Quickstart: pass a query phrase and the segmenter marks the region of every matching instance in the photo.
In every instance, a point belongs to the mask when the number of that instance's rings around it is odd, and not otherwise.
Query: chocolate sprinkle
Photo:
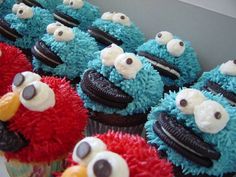
[[[180,104],[182,107],[186,107],[188,103],[187,100],[183,99],[181,101],[180,99]]]
[[[18,87],[24,82],[25,78],[23,74],[19,73],[17,74],[16,74],[13,80],[13,82],[14,86]]]
[[[36,94],[36,90],[34,86],[35,85],[30,85],[25,88],[24,89],[22,95],[25,100],[31,100]]]
[[[91,151],[91,146],[86,142],[82,142],[78,147],[76,150],[76,152],[77,156],[81,159],[83,159],[87,157]]]
[[[110,176],[112,172],[112,168],[110,164],[107,160],[103,159],[102,159],[100,160],[99,160],[94,164],[93,169],[94,173],[96,177],[108,177]]]

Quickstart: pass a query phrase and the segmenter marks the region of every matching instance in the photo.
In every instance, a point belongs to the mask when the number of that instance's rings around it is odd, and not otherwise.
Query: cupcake
[[[135,52],[135,49],[144,42],[145,38],[144,35],[136,25],[131,21],[129,17],[122,13],[110,12],[106,12],[100,18],[93,22],[92,26],[88,28],[88,32],[91,36],[95,38],[99,45],[100,49],[102,49],[112,44],[113,43],[121,47],[127,52]]]
[[[232,176],[236,171],[236,157],[235,153],[236,145],[236,133],[235,135],[236,124],[235,107],[233,107],[220,95],[215,95],[209,92],[204,91],[204,92],[194,89],[183,89],[177,94],[172,92],[161,101],[160,105],[152,109],[152,110],[148,117],[148,120],[145,126],[149,143],[155,145],[159,151],[163,151],[166,155],[167,159],[173,163],[176,167],[175,172],[175,177],[184,176],[192,177],[194,176],[201,177]]]
[[[63,3],[63,4],[57,6],[54,12],[54,19],[59,22],[69,27],[77,27],[83,31],[87,31],[88,27],[91,26],[92,22],[98,18],[100,17],[100,12],[99,8],[95,6],[84,0],[64,0]]]
[[[181,39],[166,31],[162,31],[157,34],[155,39],[150,40],[143,44],[137,48],[138,55],[146,58],[160,74],[164,83],[166,93],[170,90],[178,90],[178,87],[187,86],[191,85],[195,81],[197,80],[201,70],[198,60],[197,56],[189,41],[185,41]]]
[[[87,177],[173,177],[172,168],[171,164],[165,160],[160,158],[157,152],[154,148],[147,144],[143,138],[136,135],[125,134],[118,132],[114,132],[110,131],[109,133],[96,135],[96,137],[87,137],[79,142],[75,147],[73,153],[72,157],[69,157],[71,163],[72,161],[71,167],[67,168],[63,174],[57,177],[70,177],[74,176]]]
[[[80,76],[87,67],[87,63],[93,58],[94,54],[98,49],[97,45],[94,39],[90,37],[87,33],[81,31],[77,28],[70,28],[63,25],[57,22],[52,24],[48,25],[47,30],[48,33],[43,36],[31,49],[33,56],[33,65],[35,70],[39,72],[43,72],[45,74],[49,74],[55,75],[61,77],[65,77],[75,82],[75,83],[80,80]]]
[[[32,66],[31,65],[28,61],[26,57],[22,52],[22,51],[15,47],[8,45],[9,44],[0,43],[0,97],[4,94],[6,93],[10,86],[15,75],[16,74],[20,72],[26,71],[30,71],[32,70]]]
[[[5,165],[10,177],[27,177],[34,176],[47,177],[54,171],[62,170],[64,159],[78,141],[84,137],[83,133],[87,118],[87,112],[83,107],[83,103],[82,102],[72,87],[63,79],[52,77],[41,77],[35,73],[27,72],[17,73],[14,78],[12,86],[12,91],[4,95],[0,100],[0,127],[1,131],[0,142],[0,146],[1,154],[7,159]]]
[[[236,106],[236,92],[235,87],[236,89],[236,60],[230,60],[220,65],[222,66],[218,66],[212,70],[207,72],[204,72],[202,76],[200,77],[198,81],[193,87],[194,88],[203,90],[207,90],[213,93],[214,94],[221,94],[231,105]]]
[[[16,0],[0,0],[0,18],[4,17],[5,15],[11,12],[12,8],[12,7],[16,2]]]
[[[22,3],[20,4],[15,4],[12,9],[13,13],[7,15],[2,19],[0,19],[0,41],[2,41],[13,45],[20,48],[30,57],[30,50],[27,49],[29,49],[34,45],[36,41],[42,37],[46,30],[47,25],[53,22],[54,20],[52,14],[47,10],[37,7],[30,7]]]
[[[143,57],[139,57],[131,53],[123,53],[123,49],[113,43],[110,47],[104,49],[100,52],[96,53],[93,61],[89,62],[88,68],[83,74],[80,85],[78,87],[78,92],[84,102],[85,107],[89,109],[90,111],[89,123],[87,129],[87,134],[90,135],[107,132],[110,129],[122,131],[137,134],[142,134],[143,126],[146,121],[147,114],[151,107],[157,104],[162,96],[163,92],[163,84],[159,75],[147,61]]]

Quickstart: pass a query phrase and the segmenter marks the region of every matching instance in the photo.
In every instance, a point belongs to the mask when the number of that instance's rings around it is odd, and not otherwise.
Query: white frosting
[[[116,58],[121,54],[124,53],[123,49],[117,45],[116,44],[112,44],[112,45],[108,47],[103,49],[101,52],[100,57],[102,61],[102,63],[106,66],[113,66]]]
[[[101,17],[101,19],[105,20],[109,20],[112,21],[112,19],[115,13],[111,12],[107,12],[103,13],[103,15]]]
[[[17,92],[19,93],[29,84],[35,81],[39,81],[41,80],[41,76],[35,73],[27,71],[21,73],[24,77],[24,81],[21,85],[17,87],[13,84],[12,83],[12,88],[13,92]]]
[[[71,0],[63,0],[63,4],[68,5],[70,1]]]
[[[78,9],[82,8],[84,4],[83,0],[70,0],[69,3],[70,7],[72,7],[74,9]]]
[[[176,57],[179,57],[184,53],[185,49],[185,45],[181,46],[180,43],[180,42],[184,42],[179,39],[173,39],[171,40],[167,43],[167,51],[172,55]]]
[[[131,26],[131,22],[129,18],[129,17],[122,13],[115,13],[112,18],[113,22],[123,24],[121,25],[127,26]]]
[[[47,33],[49,34],[53,34],[56,30],[57,29],[62,26],[65,26],[59,22],[54,22],[56,23],[52,23],[47,26]]]
[[[20,5],[19,6],[16,13],[17,17],[23,19],[29,19],[33,17],[33,9],[30,7],[24,4]]]
[[[72,29],[73,28],[69,28],[65,26],[60,26],[62,27],[57,28],[54,33],[54,37],[56,41],[70,41],[74,39],[75,37],[75,35]]]
[[[78,143],[76,145],[73,151],[72,158],[74,159],[72,160],[82,165],[87,166],[90,162],[96,155],[98,153],[104,151],[106,151],[107,147],[105,143],[101,140],[95,137],[87,137],[85,138]],[[86,142],[90,145],[91,149],[91,151],[84,159],[80,159],[77,155],[76,152],[78,147],[82,142]]]
[[[200,90],[192,89],[186,88],[188,89],[184,89],[177,94],[176,99],[176,106],[185,114],[193,114],[195,106],[199,105],[200,104],[207,99],[205,97]],[[180,105],[181,100],[185,100],[187,101],[187,105],[184,107]]]
[[[215,134],[219,132],[223,129],[224,129],[227,124],[227,123],[229,120],[229,116],[227,112],[222,105],[217,102],[210,100],[206,100],[208,101],[205,101],[201,104],[195,107],[194,112],[195,121],[197,125],[200,130],[206,133]],[[220,119],[216,119],[215,115],[217,112],[221,114],[221,118]]]
[[[137,74],[142,68],[142,64],[140,60],[132,53],[126,53],[119,55],[116,59],[114,65],[118,73],[120,73],[126,79],[135,79],[135,78]],[[127,60],[130,60],[128,59],[132,59],[132,63],[131,64],[127,64]]]
[[[112,167],[112,171],[110,176],[108,177],[129,177],[129,168],[127,162],[119,155],[115,153],[108,151],[104,151],[106,152],[101,152],[97,154],[89,164],[87,170],[88,177],[96,177],[96,176],[93,169],[96,162],[100,160],[107,160],[111,166]]]
[[[228,62],[222,64],[219,69],[221,73],[225,75],[236,76],[236,65],[233,60],[229,60]]]
[[[12,11],[13,13],[17,13],[17,10],[20,8],[18,7],[25,6],[25,4],[24,3],[20,3],[18,4],[14,4],[12,7]]]
[[[173,39],[173,34],[167,31],[162,31],[157,34],[155,40],[156,38],[157,43],[161,44],[162,45],[166,45],[169,41]]]
[[[21,92],[20,96],[20,100],[23,105],[28,109],[32,111],[42,112],[47,110],[47,109],[51,108],[55,106],[55,101],[56,103],[54,91],[46,84],[42,82],[38,81],[35,81],[31,83],[28,85],[32,85],[35,87],[36,91],[36,95],[30,100],[25,100],[22,95],[22,94],[24,90]]]

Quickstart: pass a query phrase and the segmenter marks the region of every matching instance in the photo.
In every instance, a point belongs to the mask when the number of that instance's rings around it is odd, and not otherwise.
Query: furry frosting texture
[[[83,1],[83,6],[79,8],[75,8],[74,6],[64,2],[63,4],[59,5],[56,7],[56,11],[64,14],[67,15],[72,18],[75,19],[81,23],[77,26],[83,31],[87,31],[88,27],[91,26],[92,22],[96,20],[96,19],[100,17],[100,11],[98,7],[93,5],[90,3],[86,1]]]
[[[13,5],[14,4],[16,3],[16,0],[1,0],[0,3],[0,18],[4,17],[6,14],[10,13]]]
[[[47,9],[52,12],[54,11],[56,7],[60,4],[62,4],[63,0],[55,0],[51,1],[45,0],[36,0],[37,2],[41,4],[43,8]]]
[[[157,145],[158,149],[167,152],[167,158],[175,165],[181,167],[184,174],[190,174],[195,175],[204,174],[216,176],[222,176],[226,173],[236,172],[236,166],[234,162],[236,161],[235,151],[236,145],[236,135],[235,131],[236,125],[235,109],[231,106],[219,95],[214,95],[209,92],[202,92],[206,98],[217,102],[221,104],[228,113],[230,119],[224,129],[215,134],[205,133],[199,129],[195,122],[196,116],[191,115],[187,115],[182,112],[177,108],[176,103],[176,93],[171,92],[168,96],[167,93],[164,98],[161,102],[159,106],[153,108],[151,112],[148,117],[148,121],[145,126],[148,139],[148,142],[151,144]],[[220,158],[217,160],[212,160],[213,165],[209,168],[198,165],[187,159],[165,144],[153,130],[153,126],[157,120],[161,112],[167,113],[171,118],[176,119],[180,122],[184,124],[184,126],[191,130],[195,134],[206,142],[214,145],[214,149],[220,153]],[[211,114],[209,113],[203,117],[207,118]]]
[[[102,62],[100,56],[100,52],[95,53],[95,60],[89,62],[88,67],[89,69],[93,69],[100,73],[112,83],[133,98],[133,101],[128,104],[126,108],[122,109],[116,108],[112,108],[99,103],[92,100],[83,92],[80,86],[78,88],[78,92],[81,97],[84,101],[84,105],[88,108],[98,112],[102,112],[110,114],[115,113],[125,116],[130,115],[141,113],[146,113],[150,108],[158,103],[162,96],[163,92],[163,84],[159,75],[148,62],[142,57],[138,57],[142,64],[142,67],[137,74],[135,78],[131,79],[127,79],[117,71],[117,69],[113,66],[105,66]]]
[[[3,41],[7,43],[12,44],[18,47],[26,49],[30,48],[34,45],[37,40],[41,38],[46,31],[46,26],[54,21],[52,14],[47,10],[37,7],[31,7],[25,6],[21,8],[24,10],[27,9],[27,11],[31,13],[31,11],[33,16],[32,16],[21,18],[16,14],[14,13],[9,14],[4,17],[4,19],[10,26],[10,28],[16,30],[22,37],[18,38],[14,41],[10,40],[2,35],[0,35],[0,41]]]
[[[67,41],[58,41],[55,33],[53,34],[45,34],[42,38],[41,40],[45,43],[49,50],[50,50],[58,56],[63,62],[64,63],[58,65],[54,68],[43,63],[35,57],[34,57],[33,61],[33,65],[35,70],[40,70],[41,68],[44,72],[48,72],[58,76],[65,77],[72,80],[73,79],[80,76],[87,67],[87,63],[93,58],[94,54],[94,52],[98,51],[98,48],[96,43],[94,39],[89,36],[88,34],[81,31],[77,28],[72,28],[74,29],[69,28],[70,31],[71,29],[74,36],[73,40]],[[68,30],[67,26],[64,30]]]
[[[198,60],[197,56],[189,41],[182,41],[184,45],[185,49],[180,53],[182,54],[178,53],[171,54],[172,50],[174,50],[181,51],[181,46],[175,46],[177,42],[176,43],[173,41],[180,38],[174,36],[173,35],[172,40],[175,44],[171,46],[171,43],[169,43],[170,48],[168,52],[168,48],[167,50],[168,43],[161,43],[154,39],[150,40],[138,47],[137,51],[140,52],[144,52],[149,54],[157,58],[159,58],[163,60],[167,63],[172,65],[173,66],[177,67],[180,76],[176,79],[171,78],[161,74],[162,78],[163,81],[166,86],[176,86],[180,87],[195,81],[200,73],[201,69]]]
[[[30,71],[32,70],[32,66],[31,65],[28,61],[26,57],[18,48],[8,45],[9,44],[0,43],[0,97],[7,92],[8,89],[11,84],[14,77],[17,73],[25,71]]]

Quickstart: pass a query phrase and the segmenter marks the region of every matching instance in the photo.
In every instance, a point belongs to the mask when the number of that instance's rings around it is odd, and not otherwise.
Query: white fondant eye
[[[78,143],[77,144],[74,149],[72,157],[74,161],[82,165],[87,166],[90,161],[95,157],[97,153],[101,152],[106,150],[107,148],[104,142],[101,140],[95,137],[86,137]]]
[[[20,5],[17,10],[16,14],[18,18],[25,19],[29,19],[33,17],[33,9],[31,7],[24,5]]]
[[[142,64],[141,62],[134,54],[130,53],[126,53],[119,55],[116,59],[114,65],[118,73],[120,73],[126,79],[135,79],[135,78],[137,74],[142,68]]]
[[[88,177],[129,177],[129,168],[127,162],[119,155],[115,153],[108,151],[104,151],[106,152],[101,152],[94,157],[94,158],[89,164],[87,169]]]
[[[123,49],[115,44],[113,44],[109,46],[101,51],[101,53],[100,57],[102,61],[102,63],[106,66],[113,66],[116,58],[121,54],[124,53]]]
[[[221,73],[225,75],[236,76],[236,60],[230,60],[227,62],[222,64],[219,69]]]
[[[122,13],[117,13],[115,15],[114,13],[112,20],[114,21],[112,22],[123,24],[121,25],[130,26],[131,25],[131,21],[130,21],[129,17]]]
[[[71,0],[63,0],[63,4],[68,5],[69,5],[70,1]]]
[[[20,3],[18,4],[14,4],[12,7],[12,11],[13,13],[17,13],[17,9],[18,10],[20,6],[25,6],[25,4],[24,3]]]
[[[39,81],[35,81],[31,83],[24,88],[20,95],[20,100],[23,105],[28,109],[32,111],[42,112],[45,111],[50,108],[54,107],[55,103],[55,95],[53,90],[46,84]]]
[[[53,34],[56,30],[57,29],[60,27],[65,26],[59,22],[54,22],[56,23],[52,23],[47,26],[47,33],[49,34]]]
[[[113,12],[107,12],[103,13],[103,15],[101,17],[101,19],[106,20],[112,20],[113,17],[115,13]]]
[[[176,57],[179,57],[184,53],[185,49],[185,45],[183,41],[178,39],[174,39],[170,40],[167,44],[167,51],[172,55]]]
[[[205,96],[203,95],[201,91],[194,89],[182,89],[184,90],[180,91],[176,97],[176,106],[185,114],[193,114],[194,110],[194,107],[200,104],[204,101],[206,100]]]
[[[225,128],[229,120],[229,116],[227,111],[226,111],[222,105],[217,102],[210,100],[206,100],[208,101],[205,101],[201,104],[195,107],[194,111],[194,115],[196,124],[200,130],[206,133],[215,134],[219,132]]]
[[[74,39],[75,35],[72,29],[73,28],[69,28],[67,27],[64,26],[57,28],[54,33],[54,37],[56,41],[70,41]]]
[[[20,93],[27,85],[35,81],[39,81],[41,80],[41,76],[37,74],[32,72],[27,71],[25,72],[24,72],[16,74],[13,80],[12,86],[12,90],[15,92],[16,92]]]
[[[156,38],[155,38],[158,43],[162,45],[166,45],[169,41],[173,39],[173,37],[172,33],[171,33],[167,31],[162,31],[158,33],[157,32]]]
[[[70,7],[72,7],[74,9],[78,9],[82,8],[84,4],[83,0],[70,0],[69,3]]]

